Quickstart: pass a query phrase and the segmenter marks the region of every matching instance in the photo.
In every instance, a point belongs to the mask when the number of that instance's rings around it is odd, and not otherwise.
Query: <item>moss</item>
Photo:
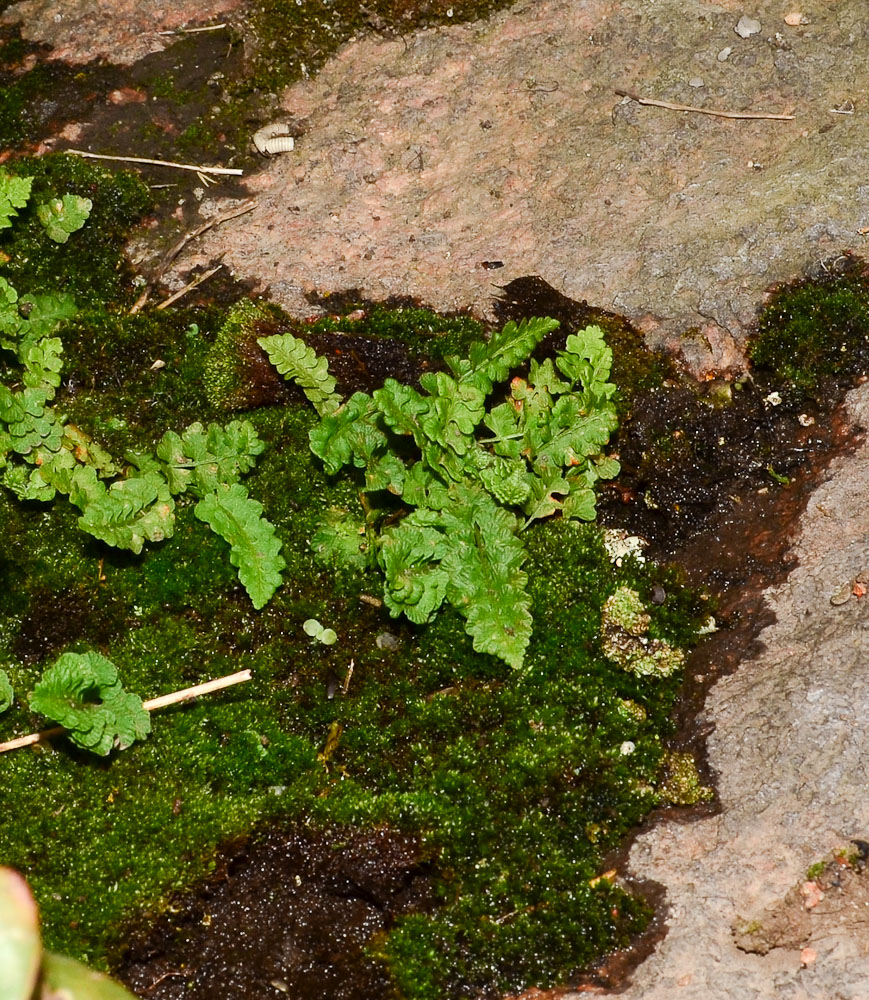
[[[65,292],[72,294],[79,304],[129,303],[133,297],[132,275],[123,255],[123,244],[132,227],[150,205],[150,196],[146,187],[135,175],[125,172],[114,172],[91,164],[80,157],[60,154],[36,158],[24,158],[5,164],[4,170],[33,178],[31,201],[12,228],[0,234],[0,249],[9,259],[2,264],[2,274],[20,293]],[[36,206],[49,199],[67,193],[88,197],[94,204],[88,222],[64,244],[59,245],[48,239],[36,215]]]
[[[776,377],[809,394],[823,391],[823,384],[832,377],[856,375],[865,370],[869,357],[869,285],[864,274],[851,272],[821,281],[804,281],[782,289],[776,293],[761,314],[749,353],[754,366],[771,370]]]
[[[63,649],[97,648],[117,665],[125,687],[147,698],[249,665],[256,680],[242,688],[157,714],[150,739],[106,761],[94,762],[65,743],[17,753],[4,761],[7,792],[16,815],[0,827],[0,859],[26,872],[42,906],[48,946],[104,964],[116,958],[133,913],[159,911],[173,894],[207,873],[220,843],[275,818],[317,825],[392,826],[420,835],[438,874],[439,910],[402,919],[390,934],[372,944],[409,999],[549,985],[612,947],[620,947],[648,920],[648,907],[599,876],[604,854],[655,804],[679,677],[641,678],[606,659],[599,630],[605,599],[621,589],[636,593],[648,617],[648,635],[674,646],[688,642],[709,611],[679,587],[676,576],[627,555],[619,566],[609,560],[599,528],[550,520],[526,532],[535,632],[522,672],[473,651],[461,617],[449,610],[419,629],[360,598],[380,592],[377,579],[353,573],[337,575],[316,563],[308,543],[325,508],[356,503],[350,480],[330,480],[310,458],[307,434],[315,418],[309,406],[259,406],[247,414],[268,446],[246,483],[280,534],[287,563],[284,585],[265,609],[255,612],[238,584],[222,543],[186,509],[180,510],[175,537],[136,556],[111,550],[76,531],[75,512],[65,500],[40,507],[0,502],[8,587],[0,599],[0,653],[20,696]],[[211,344],[228,335],[226,317],[212,310],[130,317],[94,308],[62,332],[70,369],[59,404],[114,452],[150,446],[163,430],[218,413],[206,399],[202,376],[215,370]],[[369,338],[411,326],[421,348],[468,335],[472,324],[405,308],[397,317],[370,306],[363,317],[324,320],[319,335],[357,322]],[[248,320],[284,322],[283,317],[251,303],[234,312],[227,323],[238,333]],[[20,698],[3,723],[10,735],[39,726]],[[333,646],[312,645],[301,624],[314,617],[338,633]],[[663,605],[650,603],[654,587],[667,587]],[[60,623],[53,632],[37,621],[37,612]]]
[[[340,299],[333,304],[339,308],[339,314],[325,317],[312,324],[309,331],[314,335],[339,331],[358,336],[401,340],[415,356],[437,359],[456,354],[464,357],[470,344],[487,336],[487,327],[467,314],[442,315],[413,304],[396,300],[385,304]],[[320,304],[330,305],[329,300],[323,299]]]
[[[827,867],[827,862],[821,861],[813,864],[806,870],[806,879],[812,881],[823,875]]]
[[[69,83],[75,71],[58,63],[49,64],[38,63],[28,70],[24,70],[25,60],[28,55],[38,51],[38,46],[23,42],[19,36],[2,41],[0,46],[0,141],[2,147],[13,147],[25,140],[32,139],[46,126],[57,108],[53,103],[38,99],[54,88]]]
[[[267,303],[243,299],[230,309],[215,338],[205,362],[203,385],[208,398],[216,408],[224,410],[241,410],[286,398],[283,382],[257,343],[257,338],[271,333],[273,325],[290,326],[287,316],[277,307]]]

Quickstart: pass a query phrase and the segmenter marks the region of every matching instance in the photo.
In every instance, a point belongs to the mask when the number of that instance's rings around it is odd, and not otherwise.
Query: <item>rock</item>
[[[759,33],[761,29],[761,23],[757,20],[743,15],[733,30],[742,38],[748,38],[755,34]]]

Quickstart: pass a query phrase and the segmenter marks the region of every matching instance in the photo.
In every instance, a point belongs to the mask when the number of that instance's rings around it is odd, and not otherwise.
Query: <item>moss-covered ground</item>
[[[268,447],[246,482],[283,542],[285,584],[263,611],[256,612],[238,582],[223,542],[182,507],[174,537],[135,556],[106,547],[78,530],[75,510],[63,497],[44,505],[0,495],[5,588],[0,596],[0,655],[18,696],[1,727],[8,738],[41,727],[24,700],[45,667],[65,650],[97,649],[117,665],[126,689],[151,697],[245,667],[253,669],[251,684],[157,714],[150,738],[106,759],[91,758],[62,738],[1,757],[5,821],[0,827],[0,862],[24,871],[40,902],[48,946],[104,966],[118,960],[130,921],[159,908],[210,871],[218,845],[271,820],[319,826],[389,826],[419,835],[436,875],[437,911],[401,919],[389,935],[371,943],[408,999],[454,996],[556,982],[643,928],[648,908],[601,875],[602,858],[661,797],[670,713],[680,680],[639,678],[605,658],[600,643],[601,606],[618,586],[637,590],[652,615],[651,635],[686,646],[709,610],[670,573],[627,559],[621,567],[609,561],[598,528],[550,521],[526,532],[535,634],[522,672],[473,651],[460,619],[449,611],[423,629],[392,619],[365,598],[378,594],[377,578],[336,573],[317,564],[308,544],[323,509],[356,502],[353,483],[329,480],[310,457],[306,438],[315,416],[304,404],[287,399],[245,412]],[[229,417],[212,392],[216,343],[224,315],[208,307],[128,316],[133,289],[119,254],[120,218],[132,218],[146,207],[134,182],[65,158],[20,165],[21,171],[93,198],[93,219],[62,248],[38,240],[26,213],[0,245],[8,258],[2,271],[20,292],[61,287],[74,294],[83,309],[61,332],[66,363],[57,408],[115,455],[150,447],[165,430]],[[427,364],[485,331],[466,317],[443,318],[416,308],[372,308],[313,326],[311,336],[356,335],[356,345],[404,336],[410,356]],[[314,617],[338,633],[335,646],[318,645],[300,627]]]
[[[864,263],[857,258],[841,258],[844,267],[826,274],[819,280],[804,280],[778,289],[761,314],[750,350],[750,356],[755,365],[768,369],[798,392],[824,399],[837,381],[865,372],[869,359],[869,280]]]

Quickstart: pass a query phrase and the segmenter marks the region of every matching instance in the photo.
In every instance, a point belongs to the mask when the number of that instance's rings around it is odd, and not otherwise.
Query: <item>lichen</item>
[[[666,639],[647,635],[652,620],[637,592],[627,587],[620,587],[604,602],[601,619],[601,634],[602,648],[605,655],[623,668],[641,676],[667,677],[680,669],[684,662],[684,650],[671,645]]]
[[[663,764],[663,779],[657,790],[661,801],[673,805],[688,806],[714,799],[714,790],[702,784],[694,757],[690,752],[676,751],[671,750],[666,753]]]

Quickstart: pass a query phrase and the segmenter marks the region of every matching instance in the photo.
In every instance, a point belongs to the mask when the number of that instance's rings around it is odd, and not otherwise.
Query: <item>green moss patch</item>
[[[0,501],[8,586],[0,597],[0,656],[19,697],[1,722],[9,737],[41,726],[22,697],[62,651],[97,650],[117,665],[124,688],[148,698],[249,666],[255,679],[237,689],[154,714],[149,739],[107,759],[94,760],[62,738],[0,758],[7,798],[16,806],[0,829],[0,860],[25,872],[40,902],[48,946],[105,966],[120,959],[129,922],[165,907],[175,892],[191,887],[215,865],[219,845],[272,820],[328,828],[394,828],[419,838],[435,873],[438,908],[403,918],[369,945],[405,997],[420,999],[549,985],[630,939],[648,920],[647,906],[601,875],[602,857],[659,801],[678,675],[645,678],[607,657],[601,627],[604,602],[623,587],[644,607],[644,634],[675,647],[690,643],[709,611],[670,574],[629,557],[616,567],[605,552],[600,528],[551,520],[526,531],[534,632],[522,671],[473,650],[459,615],[447,610],[426,628],[391,619],[377,603],[379,582],[372,576],[328,570],[316,562],[309,542],[324,509],[358,503],[351,481],[328,478],[310,455],[307,435],[316,418],[306,405],[287,402],[247,410],[267,448],[245,482],[284,544],[285,583],[265,609],[255,612],[228,562],[226,546],[187,510],[180,511],[174,537],[134,555],[108,548],[77,530],[75,509],[64,499],[41,505]],[[152,446],[159,433],[217,413],[206,391],[221,316],[209,311],[125,317],[95,307],[61,330],[68,366],[58,405],[115,454]],[[471,321],[406,310],[369,309],[365,315],[315,323],[311,335],[355,334],[360,348],[412,326],[421,335],[407,349],[421,363],[438,363],[424,351],[470,335]],[[312,639],[301,626],[312,617],[338,634],[333,646]]]
[[[780,290],[774,295],[761,314],[749,353],[754,366],[771,370],[777,378],[808,394],[824,393],[824,388],[833,378],[854,376],[864,371],[869,363],[869,280],[859,267],[851,266],[845,274],[833,275],[821,281],[803,281]]]

